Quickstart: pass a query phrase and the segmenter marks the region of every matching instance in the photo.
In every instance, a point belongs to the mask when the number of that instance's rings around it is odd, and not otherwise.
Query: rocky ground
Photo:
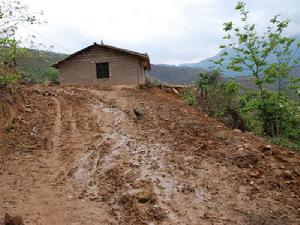
[[[272,145],[250,133],[241,133],[237,130],[233,130],[183,104],[176,95],[156,88],[132,89],[104,89],[76,87],[50,87],[35,86],[23,89],[24,101],[16,112],[9,128],[0,132],[0,218],[4,217],[5,213],[21,216],[25,225],[61,225],[132,224],[165,225],[169,224],[234,225],[279,225],[300,224],[300,157],[298,153]]]

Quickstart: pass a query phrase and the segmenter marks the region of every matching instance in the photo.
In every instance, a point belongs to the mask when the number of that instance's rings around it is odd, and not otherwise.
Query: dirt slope
[[[54,225],[136,224],[162,225],[173,224],[197,224],[206,225],[229,224],[270,225],[300,224],[300,158],[298,154],[275,146],[264,147],[269,143],[250,134],[243,134],[229,129],[216,121],[201,114],[188,107],[172,95],[154,88],[142,90],[131,89],[115,90],[98,90],[90,88],[62,87],[41,87],[37,86],[23,90],[26,101],[14,121],[14,130],[1,134],[0,145],[0,218],[6,213],[21,215],[25,224]]]

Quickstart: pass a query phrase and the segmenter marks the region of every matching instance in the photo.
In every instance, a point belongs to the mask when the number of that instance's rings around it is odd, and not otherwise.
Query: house
[[[124,49],[119,48],[101,43],[101,44],[95,43],[71,55],[51,66],[57,68],[60,72],[60,82],[62,85],[75,84],[86,85],[90,84],[109,85],[137,85],[145,83],[145,70],[150,70],[150,60],[148,55]]]

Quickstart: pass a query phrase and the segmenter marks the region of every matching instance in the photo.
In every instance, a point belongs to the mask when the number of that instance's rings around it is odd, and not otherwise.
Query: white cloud
[[[196,61],[210,56],[216,53],[222,37],[222,23],[229,20],[234,20],[238,18],[233,9],[237,0],[122,0],[87,0],[83,1],[51,0],[24,0],[32,10],[44,10],[48,25],[30,27],[31,31],[21,26],[20,32],[23,34],[34,31],[39,41],[49,45],[54,45],[56,51],[71,53],[90,44],[95,41],[99,42],[103,39],[105,43],[143,52],[149,52],[153,63],[176,63]],[[289,29],[289,33],[298,33],[300,0],[285,0],[284,4],[279,0],[250,0],[248,5],[253,17],[253,21],[264,26],[271,16],[280,13],[293,20]]]

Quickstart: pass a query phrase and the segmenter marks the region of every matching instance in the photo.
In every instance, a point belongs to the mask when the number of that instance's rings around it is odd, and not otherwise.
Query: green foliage
[[[252,92],[248,92],[243,95],[240,102],[241,114],[245,119],[248,128],[264,135],[272,136],[281,137],[289,139],[293,141],[300,138],[300,107],[299,103],[287,97],[282,95],[278,95],[278,93],[269,91],[265,93],[266,97],[266,101],[262,102],[258,93]]]
[[[5,63],[7,67],[11,68],[16,69],[17,63],[17,57],[21,55],[26,53],[26,49],[24,48],[19,47],[19,43],[15,38],[11,37],[2,37],[4,38],[0,38],[1,54],[0,56],[1,58]]]
[[[222,38],[228,41],[228,44],[222,45],[222,49],[229,48],[233,50],[235,54],[233,55],[227,68],[236,72],[242,72],[246,70],[250,71],[254,79],[255,84],[259,87],[262,97],[264,82],[272,83],[280,79],[289,78],[291,70],[294,65],[298,64],[299,60],[293,57],[298,48],[292,46],[295,41],[295,38],[284,37],[283,33],[289,24],[289,20],[283,20],[277,15],[270,20],[270,25],[264,33],[260,34],[256,29],[256,24],[249,24],[249,11],[247,11],[245,2],[239,1],[235,9],[240,13],[240,18],[242,22],[242,26],[235,26],[232,21],[224,23],[224,30],[227,34]],[[216,64],[219,65],[224,61],[224,57],[228,56],[225,51],[219,60],[216,60]],[[275,57],[276,58],[275,63],[269,63],[270,58]]]
[[[217,66],[222,65],[228,55],[226,50],[231,49],[233,54],[226,69],[242,73],[250,70],[252,79],[258,88],[258,92],[240,92],[237,87],[229,82],[216,85],[210,84],[210,89],[215,89],[226,97],[218,97],[223,100],[219,104],[227,107],[229,113],[231,106],[229,105],[234,105],[236,111],[245,123],[247,129],[251,130],[264,135],[298,145],[300,138],[300,119],[299,102],[296,102],[286,96],[283,86],[284,81],[288,81],[292,88],[299,90],[299,82],[291,74],[292,69],[299,63],[299,59],[294,56],[300,45],[295,43],[295,38],[290,38],[283,35],[284,30],[288,27],[289,20],[282,20],[279,15],[274,16],[270,21],[270,25],[263,34],[257,32],[256,25],[249,22],[249,11],[246,10],[246,5],[244,1],[239,1],[235,8],[239,13],[242,24],[239,26],[234,25],[232,21],[224,23],[224,30],[227,34],[222,38],[228,41],[228,45],[221,45],[221,49],[226,49],[221,55],[220,59],[214,61]],[[268,84],[272,84],[277,83],[276,91],[269,91],[264,87]],[[218,108],[218,115],[227,117],[226,113]],[[242,97],[237,97],[237,92]],[[219,102],[217,97],[214,101]],[[272,62],[268,61],[272,58]]]
[[[1,48],[0,61],[1,69],[3,70],[1,73],[1,85],[7,85],[11,83],[15,83],[18,78],[17,69],[17,59],[26,53],[26,49],[20,47],[21,42],[16,36],[16,32],[20,24],[41,24],[37,17],[34,13],[29,12],[28,6],[23,4],[19,1],[14,1],[8,0],[6,1],[1,1],[0,4],[0,50]]]
[[[275,137],[277,138],[272,138],[271,141],[272,142],[275,144],[279,145],[292,149],[299,151],[300,149],[300,144],[299,140],[298,142],[291,142],[288,138],[280,137]]]
[[[197,94],[197,103],[201,110],[206,113],[221,120],[230,126],[234,128],[238,128],[244,131],[244,122],[241,117],[239,113],[239,94],[240,88],[238,84],[233,80],[227,80],[229,81],[222,80],[219,71],[210,71],[206,73],[200,73],[196,85],[198,91]]]
[[[27,54],[22,55],[17,58],[18,63],[17,66],[17,70],[22,74],[23,78],[24,79],[29,81],[32,83],[40,83],[44,82],[43,75],[45,71],[49,68],[49,66],[62,59],[66,57],[68,55],[63,54],[55,53],[47,51],[42,51],[38,50],[28,49],[26,53]]]
[[[201,90],[204,91],[210,86],[216,86],[220,80],[221,76],[220,72],[216,70],[212,70],[214,71],[202,72],[200,72],[198,76],[199,76],[196,82],[197,87]]]
[[[299,101],[295,101],[281,93],[274,91],[269,91],[263,90],[264,100],[263,102],[259,91],[251,90],[245,90],[233,80],[222,80],[218,71],[211,71],[206,73],[200,73],[194,88],[189,87],[183,92],[182,97],[187,104],[195,106],[210,115],[222,121],[233,128],[237,128],[243,130],[253,131],[261,135],[270,137],[272,141],[291,148],[300,149],[300,105]]]
[[[17,82],[20,78],[20,77],[17,73],[11,72],[0,76],[0,86],[5,86],[9,84],[13,84]]]
[[[181,96],[185,103],[191,106],[196,106],[197,102],[197,101],[194,88],[190,87],[185,88],[182,92],[181,95]]]
[[[42,77],[43,82],[49,82],[55,84],[59,84],[59,71],[57,69],[49,67],[49,68],[46,69],[43,74]]]
[[[147,76],[146,79],[146,83],[145,81],[146,85],[152,86],[155,86],[162,85],[162,82],[158,79],[154,77],[150,76]]]
[[[263,134],[262,127],[262,121],[257,119],[257,109],[259,102],[259,98],[257,92],[251,91],[249,91],[241,95],[239,103],[241,117],[244,119],[246,128],[257,133],[262,135]]]

